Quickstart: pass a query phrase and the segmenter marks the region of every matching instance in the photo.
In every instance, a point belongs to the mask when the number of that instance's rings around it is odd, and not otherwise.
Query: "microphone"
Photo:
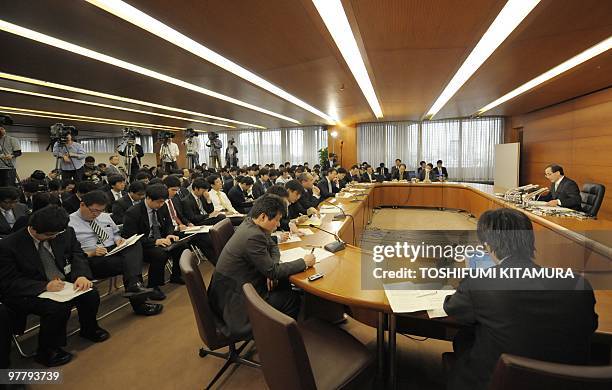
[[[338,214],[334,215],[333,220],[336,221],[340,221],[344,220],[347,216],[347,215],[342,208],[335,204],[328,201],[325,201],[324,203],[332,206],[338,208],[341,212],[343,214]]]
[[[336,253],[337,252],[345,249],[346,245],[346,243],[339,238],[339,236],[334,233],[331,232],[321,228],[312,224],[308,225],[312,228],[313,228],[317,229],[334,236],[336,240],[336,241],[333,242],[325,245],[324,249],[332,253]]]

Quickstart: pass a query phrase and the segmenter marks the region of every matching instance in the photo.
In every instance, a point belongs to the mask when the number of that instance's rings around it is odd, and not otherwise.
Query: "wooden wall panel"
[[[577,181],[579,187],[588,182],[605,184],[607,192],[598,218],[612,219],[612,87],[601,91],[572,100],[558,105],[521,116],[512,117],[511,128],[523,127],[523,143],[521,163],[521,184],[533,183],[543,185],[550,185],[542,173],[548,163],[558,163],[562,165],[567,176]]]
[[[341,126],[340,125],[328,128],[328,149],[331,153],[332,149],[337,155],[342,166],[349,169],[351,165],[357,164],[357,147],[356,124]],[[339,134],[335,139],[331,137],[331,131],[335,131]]]

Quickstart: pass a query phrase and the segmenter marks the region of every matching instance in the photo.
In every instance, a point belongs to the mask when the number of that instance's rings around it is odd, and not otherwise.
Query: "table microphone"
[[[337,208],[341,211],[342,214],[338,214],[334,215],[333,220],[336,221],[340,221],[344,220],[347,216],[347,215],[342,208],[335,204],[327,201],[323,203],[333,206]]]
[[[321,228],[312,224],[308,225],[312,228],[313,228],[317,229],[334,236],[336,240],[336,241],[333,242],[325,245],[324,249],[332,253],[336,253],[337,252],[345,249],[346,245],[346,243],[341,240],[337,234],[336,236],[336,234]]]

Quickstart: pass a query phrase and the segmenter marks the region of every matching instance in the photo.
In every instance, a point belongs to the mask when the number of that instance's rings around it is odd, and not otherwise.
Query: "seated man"
[[[327,171],[323,171],[322,173],[324,177],[322,179],[317,185],[320,190],[321,198],[322,199],[330,198],[335,196],[340,190],[337,184],[337,180],[336,178],[337,174],[337,170],[334,168],[332,168]]]
[[[16,221],[20,218],[25,217],[28,213],[28,207],[24,204],[18,202],[19,198],[19,190],[14,187],[0,187],[0,236],[4,236],[10,234]]]
[[[576,182],[571,179],[564,176],[564,171],[562,167],[553,163],[545,168],[545,175],[549,180],[552,183],[549,189],[549,193],[547,195],[540,197],[540,200],[547,201],[549,206],[558,206],[581,211],[581,199],[580,190]]]
[[[365,169],[365,172],[363,173],[361,181],[365,183],[369,183],[377,181],[372,167],[373,166],[367,165]]]
[[[76,186],[76,192],[69,197],[65,199],[62,203],[63,208],[70,214],[78,210],[80,206],[81,198],[83,195],[91,191],[98,189],[97,185],[90,181],[80,181]]]
[[[109,203],[107,207],[107,212],[112,212],[112,207],[115,202],[119,200],[126,195],[127,195],[127,191],[125,191],[126,184],[126,180],[123,176],[119,175],[112,175],[108,177],[108,184],[111,188],[105,192],[109,199]]]
[[[194,179],[191,190],[189,195],[182,199],[181,204],[186,220],[194,225],[213,225],[223,219],[225,217],[217,211],[214,210],[214,206],[209,192],[210,188],[210,184],[202,178]]]
[[[341,167],[337,169],[338,177],[337,175],[338,182],[338,186],[340,190],[344,189],[350,182],[350,178],[348,177],[348,173],[346,169],[342,167]]]
[[[442,160],[438,160],[436,164],[436,166],[433,170],[434,177],[436,177],[438,181],[443,181],[448,179],[448,173],[447,168],[443,166],[443,162]]]
[[[173,242],[178,240],[178,236],[174,235],[174,227],[167,207],[163,207],[169,196],[167,187],[161,184],[147,186],[145,199],[128,210],[125,215],[121,234],[124,238],[128,238],[135,234],[145,234],[140,240],[143,250],[143,260],[149,263],[148,282],[147,287],[155,290],[149,297],[155,300],[162,300],[166,297],[159,287],[164,285],[165,265],[167,259],[171,256],[174,263],[178,263],[182,248],[178,247],[169,252],[163,249],[170,246]],[[171,280],[181,281],[180,270],[173,269]]]
[[[109,201],[107,195],[99,189],[83,195],[79,210],[70,215],[70,220],[69,224],[74,230],[82,249],[85,253],[94,278],[101,279],[123,274],[123,281],[125,288],[125,297],[129,298],[133,309],[136,314],[148,316],[159,314],[163,305],[147,303],[146,299],[151,291],[144,288],[142,282],[143,257],[141,244],[139,242],[111,256],[104,256],[110,251],[125,241],[119,234],[119,230],[108,214],[104,212]]]
[[[432,182],[437,181],[437,179],[434,174],[433,171],[433,164],[429,163],[427,163],[424,169],[422,169],[419,173],[419,180],[425,182]]]
[[[303,187],[303,191],[298,201],[297,212],[304,215],[318,214],[317,208],[320,202],[324,200],[321,196],[321,192],[319,188],[314,185],[314,177],[309,173],[305,172],[297,176],[297,179]]]
[[[252,187],[252,192],[254,199],[256,199],[264,194],[267,190],[272,185],[269,180],[269,168],[263,168],[259,170],[259,178],[254,180],[253,189]]]
[[[113,203],[111,217],[116,224],[123,224],[123,219],[126,211],[130,208],[138,203],[144,199],[146,186],[144,182],[138,181],[134,181],[129,187],[128,194],[123,197],[117,201]]]
[[[595,300],[590,284],[576,273],[574,278],[519,278],[467,278],[462,280],[455,294],[446,298],[444,310],[457,321],[469,327],[462,330],[455,336],[453,347],[458,358],[448,383],[448,389],[486,389],[500,354],[507,353],[540,360],[568,364],[584,364],[588,363],[591,338],[598,325],[598,317],[594,310]],[[477,227],[478,237],[492,257],[498,270],[506,268],[541,268],[534,263],[535,241],[531,221],[524,213],[506,208],[487,211],[481,215]]]
[[[242,287],[243,283],[252,283],[256,290],[271,306],[296,319],[300,308],[299,294],[292,290],[288,279],[290,275],[301,272],[314,265],[315,257],[310,254],[290,262],[280,263],[280,253],[277,245],[270,234],[277,229],[286,207],[285,202],[276,195],[265,194],[255,201],[250,216],[245,219],[225,246],[219,258],[212,277],[209,294],[212,307],[227,326],[231,335],[241,335],[247,333],[250,329],[246,308],[243,303]]]
[[[393,175],[392,176],[392,180],[399,181],[408,181],[409,179],[409,175],[407,171],[406,170],[406,165],[402,163],[401,163],[398,169],[394,171]]]
[[[108,332],[99,327],[96,317],[100,301],[97,290],[93,289],[66,302],[57,302],[51,299],[39,298],[38,295],[46,291],[54,292],[61,291],[67,281],[73,282],[75,291],[83,291],[93,287],[91,270],[72,228],[68,226],[69,217],[63,208],[51,205],[33,213],[29,221],[29,226],[0,241],[0,293],[3,297],[3,302],[18,315],[37,314],[40,318],[39,340],[36,361],[48,367],[66,364],[73,356],[61,348],[66,345],[66,327],[73,305],[78,309],[81,336],[95,342],[105,341],[109,336]]]
[[[232,204],[235,209],[241,213],[246,214],[250,211],[253,203],[253,199],[247,199],[248,193],[251,189],[253,185],[253,181],[251,177],[247,176],[240,176],[236,179],[238,184],[229,190],[228,198]]]
[[[225,193],[221,191],[222,187],[222,182],[221,177],[215,174],[211,174],[206,179],[211,187],[210,195],[215,211],[221,212],[225,212],[228,214],[237,214],[238,212],[232,205],[229,199]]]

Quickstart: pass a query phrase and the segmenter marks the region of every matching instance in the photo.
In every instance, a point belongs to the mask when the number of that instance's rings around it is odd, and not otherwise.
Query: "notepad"
[[[116,247],[105,255],[105,257],[110,256],[111,256],[136,243],[140,238],[144,236],[144,234],[135,234],[127,239],[120,245]]]
[[[281,255],[280,259],[280,263],[289,262],[302,258],[306,255],[312,253],[312,248],[306,248],[299,247],[279,252]],[[314,248],[314,254],[317,263],[324,259],[333,255],[334,254],[322,248]]]
[[[320,206],[319,212],[322,214],[335,214],[341,212],[342,209],[338,207],[330,206],[322,206],[321,208]]]
[[[289,234],[289,239],[285,241],[281,242],[284,243],[282,244],[287,243],[297,242],[301,241],[301,237],[296,234]],[[277,232],[272,233],[272,235],[277,237],[278,238],[278,242],[281,243],[280,239],[282,235],[286,233],[287,232],[281,232],[277,231]]]
[[[322,222],[322,220],[318,217],[316,215],[312,215],[311,217],[304,222],[299,224],[299,226],[308,226],[312,224],[312,225],[316,226],[320,226]]]
[[[52,292],[46,291],[42,293],[37,297],[41,298],[50,299],[57,302],[67,302],[79,296],[92,290],[91,288],[87,289],[83,291],[75,291],[73,283],[65,282],[62,290],[56,292]]]
[[[186,228],[183,232],[185,234],[189,235],[191,234],[208,233],[212,226],[208,225],[205,225],[201,226],[195,226]]]
[[[442,315],[443,311],[443,306],[446,296],[454,294],[455,290],[446,286],[442,289],[432,290],[420,289],[421,287],[411,282],[402,282],[400,283],[384,284],[385,294],[394,313],[406,313],[426,310],[432,312],[432,315],[439,317],[447,315]]]

